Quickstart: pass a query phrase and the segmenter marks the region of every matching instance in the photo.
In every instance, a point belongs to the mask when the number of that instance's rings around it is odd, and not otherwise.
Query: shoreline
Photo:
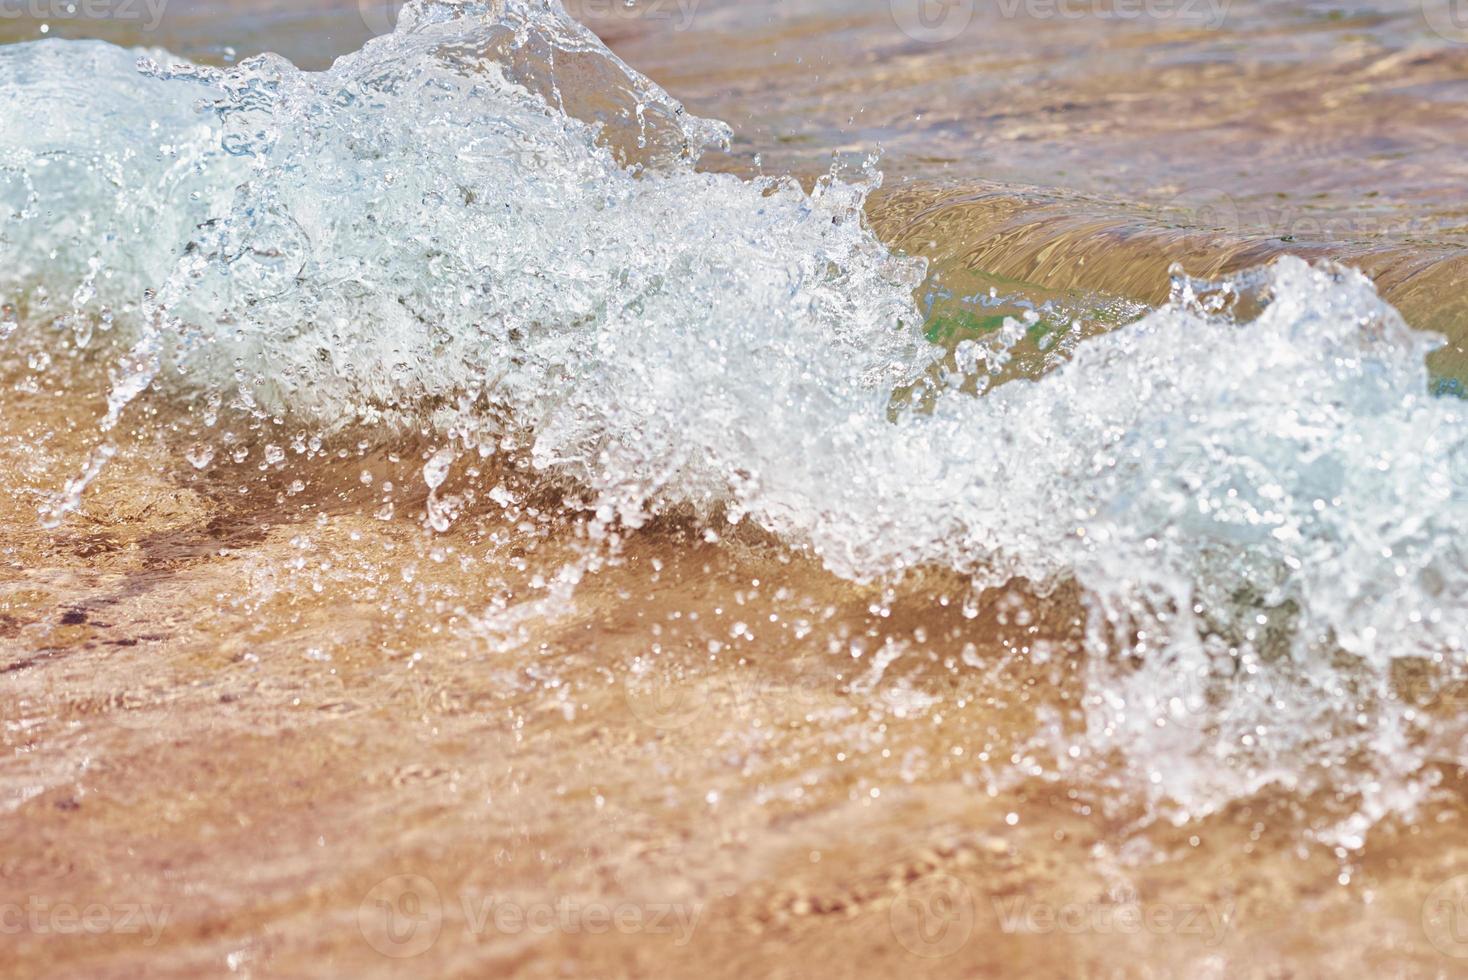
[[[1171,975],[1186,969],[1246,976],[1346,971],[1354,965],[1428,976],[1450,967],[1440,926],[1424,917],[1435,891],[1468,871],[1461,804],[1444,797],[1412,824],[1383,821],[1358,855],[1301,845],[1315,805],[1273,791],[1185,825],[1137,824],[1114,789],[1033,778],[994,782],[1040,710],[1063,692],[1038,667],[1004,655],[1029,632],[996,601],[974,622],[934,604],[954,583],[917,578],[893,592],[848,584],[759,540],[708,545],[665,523],[628,535],[618,563],[588,575],[560,616],[522,619],[523,635],[497,648],[457,610],[491,607],[495,584],[456,566],[505,527],[489,506],[430,536],[405,504],[392,521],[338,511],[319,524],[313,508],[247,505],[190,491],[163,443],[124,455],[68,526],[43,532],[12,499],[2,522],[12,549],[0,570],[0,639],[7,696],[0,905],[46,925],[9,936],[16,974],[191,975],[234,967],[263,976],[496,972],[548,977],[568,962],[590,975],[805,973],[802,963],[887,975],[914,965],[941,975]],[[933,637],[929,656],[906,655],[873,676],[873,659],[827,649],[828,636],[904,635],[921,626]],[[155,944],[122,926],[124,906],[169,913]],[[55,910],[101,904],[110,930],[94,936]],[[556,566],[568,541],[551,534],[520,575]],[[398,940],[432,920],[438,936],[411,957]],[[17,471],[29,448],[12,431],[0,453]],[[687,942],[652,921],[696,923]],[[513,548],[480,566],[510,573]],[[436,894],[430,920],[408,915]],[[798,640],[802,614],[822,624]],[[331,510],[332,493],[303,499]]]

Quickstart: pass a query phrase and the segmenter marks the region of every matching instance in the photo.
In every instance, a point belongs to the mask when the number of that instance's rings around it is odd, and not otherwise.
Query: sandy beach
[[[1194,755],[1136,751],[1108,726],[1124,693],[1096,680],[1129,677],[1146,643],[1102,655],[1090,643],[1096,590],[1072,577],[975,589],[967,572],[929,561],[890,575],[842,576],[825,514],[808,540],[776,532],[796,504],[671,503],[611,520],[529,440],[443,456],[434,395],[416,424],[312,426],[289,411],[163,370],[105,425],[129,352],[110,324],[77,343],[33,293],[19,295],[0,360],[0,973],[13,977],[740,976],[1135,977],[1458,976],[1468,962],[1468,854],[1459,655],[1341,653],[1308,666],[1327,679],[1300,696],[1286,656],[1235,652],[1237,680],[1273,714],[1240,736],[1221,715],[1219,690],[1161,692]],[[924,330],[948,354],[1009,316],[1074,327],[1057,348],[1006,347],[995,386],[1043,384],[1077,348],[1169,303],[1169,266],[1217,278],[1290,254],[1360,267],[1410,326],[1447,334],[1429,360],[1434,394],[1451,399],[1464,362],[1461,129],[1464,46],[1399,41],[1406,19],[1235,14],[1236,36],[1163,23],[1106,33],[1104,51],[1079,67],[1095,23],[1067,20],[1042,35],[1008,18],[926,48],[892,33],[887,4],[795,12],[711,2],[692,22],[568,5],[619,54],[701,115],[731,120],[734,142],[702,163],[708,173],[791,173],[809,190],[831,163],[886,145],[885,182],[863,203],[871,235],[893,251],[928,259]],[[316,69],[375,32],[357,7],[228,4],[203,13],[172,10],[155,32],[112,23],[89,33],[222,64],[269,45]],[[1252,758],[1322,690],[1335,692],[1331,727],[1299,739],[1299,769]],[[113,447],[72,512],[43,520],[102,446]],[[1456,483],[1421,521],[1449,540],[1462,502]],[[1166,789],[1215,779],[1222,788],[1180,804]],[[384,289],[361,305],[395,315],[410,303]],[[35,39],[33,22],[0,24],[6,41]],[[955,503],[952,535],[982,536]],[[278,273],[260,258],[242,294]],[[792,450],[789,467],[809,466],[815,443]],[[282,323],[282,351],[311,329]],[[546,275],[556,297],[584,280]],[[1462,599],[1449,588],[1435,598],[1451,616]],[[1294,120],[1315,119],[1305,150]],[[889,512],[919,512],[917,491]],[[1015,500],[1016,523],[1041,503]],[[1379,723],[1376,742],[1348,740]]]

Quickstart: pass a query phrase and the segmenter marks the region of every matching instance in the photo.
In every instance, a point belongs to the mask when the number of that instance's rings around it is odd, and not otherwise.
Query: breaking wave
[[[808,192],[793,180],[700,172],[699,155],[729,138],[620,61],[553,3],[420,1],[407,6],[397,30],[316,74],[269,55],[217,70],[97,43],[49,41],[0,49],[0,293],[12,307],[0,331],[36,330],[115,359],[97,454],[42,516],[55,523],[77,508],[112,451],[109,432],[144,390],[198,392],[327,433],[354,427],[430,435],[442,449],[424,470],[433,491],[463,453],[525,452],[544,476],[577,487],[599,522],[633,527],[671,510],[709,523],[751,521],[851,579],[870,580],[934,565],[970,575],[978,588],[1026,578],[1038,592],[1074,580],[1085,596],[1088,689],[1080,744],[1056,727],[1044,741],[1062,771],[1101,772],[1100,760],[1119,748],[1158,803],[1195,816],[1270,784],[1352,800],[1335,838],[1353,845],[1382,814],[1410,811],[1439,780],[1433,762],[1463,762],[1463,728],[1442,699],[1460,684],[1468,619],[1468,435],[1461,401],[1431,397],[1424,359],[1439,341],[1407,326],[1357,271],[1288,258],[1225,283],[1175,277],[1172,300],[1132,324],[1077,344],[1060,366],[990,385],[1028,341],[1019,320],[949,352],[926,341],[915,296],[924,264],[891,253],[867,228],[861,208],[880,176],[824,177]],[[429,522],[446,528],[454,512],[430,495]],[[1346,761],[1367,774],[1342,787],[1338,774]]]

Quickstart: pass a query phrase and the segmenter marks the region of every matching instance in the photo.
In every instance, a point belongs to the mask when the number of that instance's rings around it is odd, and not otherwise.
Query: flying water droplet
[[[208,467],[215,457],[215,450],[212,445],[200,443],[189,446],[185,453],[187,461],[197,470],[202,470]]]

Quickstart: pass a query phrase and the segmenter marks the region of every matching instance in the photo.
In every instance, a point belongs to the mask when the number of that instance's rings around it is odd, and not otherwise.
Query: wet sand
[[[261,448],[196,469],[185,459],[201,430],[196,407],[150,394],[129,413],[119,455],[62,528],[40,528],[37,506],[81,469],[102,413],[105,357],[62,352],[44,369],[13,345],[0,351],[0,738],[0,969],[8,976],[897,976],[1459,976],[1468,966],[1468,807],[1462,770],[1444,760],[1437,797],[1413,819],[1378,823],[1360,853],[1313,842],[1342,803],[1270,791],[1179,826],[1150,819],[1122,764],[1089,780],[1047,776],[1023,748],[1037,726],[1070,717],[1083,696],[1075,596],[990,593],[968,617],[965,583],[933,573],[890,586],[845,583],[779,542],[738,527],[713,540],[674,516],[595,548],[549,489],[501,459],[452,481],[464,512],[445,534],[424,528],[423,445],[350,437],[261,468]],[[1270,71],[1212,71],[1213,89],[1182,86],[1175,68],[1030,84],[1085,36],[1061,31],[1028,58],[1001,58],[1017,37],[1006,23],[939,51],[889,39],[861,51],[864,70],[842,78],[821,50],[873,35],[868,13],[751,23],[771,12],[714,3],[685,36],[626,20],[598,27],[612,45],[700,112],[730,118],[741,140],[720,167],[821,173],[833,151],[861,155],[885,140],[890,181],[869,208],[883,240],[933,259],[948,281],[1004,281],[1032,294],[1161,300],[1173,260],[1199,275],[1252,265],[1284,250],[1362,263],[1412,323],[1450,334],[1438,371],[1461,374],[1463,248],[1451,81],[1468,48],[1408,58],[1323,15],[1276,26],[1275,44],[1347,35],[1331,86],[1278,51]],[[243,3],[265,43],[291,37],[302,62],[357,45],[365,25],[330,5],[315,19]],[[175,14],[152,42],[195,53],[213,43],[209,18]],[[879,79],[886,89],[868,128],[846,126]],[[1384,126],[1396,135],[1371,167],[1330,169],[1329,159],[1367,160]],[[1246,174],[1216,162],[1242,142],[1261,155]],[[1171,48],[1180,62],[1202,58],[1211,40],[1189,34]],[[1182,161],[1207,161],[1198,180],[1157,181]],[[597,564],[574,590],[555,587],[557,572]],[[1320,122],[1304,152],[1289,119]],[[1142,144],[1153,154],[1126,172],[1114,164]],[[1026,654],[1042,639],[1059,652],[1040,665]],[[1435,114],[1410,108],[1412,92],[1437,98]],[[1144,40],[1118,36],[1118,65]],[[488,495],[495,484],[515,491],[508,510]],[[755,72],[750,52],[779,53]]]
[[[1043,716],[1074,705],[1078,610],[1073,597],[988,596],[976,619],[962,612],[963,583],[941,576],[916,577],[895,588],[852,586],[762,536],[737,531],[712,544],[672,519],[634,533],[565,600],[535,581],[583,551],[575,521],[538,521],[527,508],[556,506],[543,489],[507,511],[481,498],[443,535],[424,529],[419,455],[353,448],[269,467],[225,461],[198,472],[182,460],[192,421],[152,399],[81,515],[53,532],[36,525],[36,502],[80,466],[91,428],[70,391],[87,383],[88,369],[54,365],[43,375],[9,362],[0,460],[17,481],[0,518],[0,672],[5,706],[0,908],[5,910],[7,976],[751,975],[1134,976],[1454,975],[1468,955],[1441,903],[1468,881],[1461,774],[1447,765],[1441,799],[1411,824],[1381,823],[1359,855],[1308,843],[1328,808],[1278,792],[1180,826],[1141,821],[1140,801],[1105,785],[1028,776],[1017,748]],[[1022,654],[1041,638],[1067,652],[1042,668]],[[884,671],[877,666],[887,637],[912,642]],[[384,482],[396,481],[392,519],[374,517]],[[477,482],[517,486],[510,466]]]

